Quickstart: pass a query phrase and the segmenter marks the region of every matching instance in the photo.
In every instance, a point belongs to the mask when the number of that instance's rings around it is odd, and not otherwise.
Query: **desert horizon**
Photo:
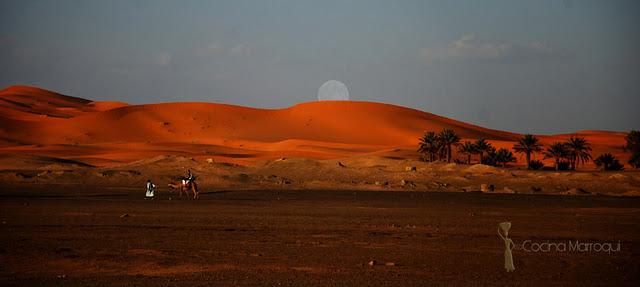
[[[72,146],[89,145],[94,148],[79,149],[63,159],[70,159],[97,166],[130,162],[164,154],[151,146],[163,143],[196,144],[190,154],[198,159],[209,158],[216,161],[249,165],[261,160],[274,160],[288,154],[294,157],[313,159],[336,159],[368,154],[381,156],[400,152],[405,159],[420,159],[416,148],[420,139],[427,130],[437,132],[445,128],[453,128],[460,136],[462,141],[487,140],[497,147],[510,149],[521,134],[489,129],[410,108],[381,103],[350,101],[325,101],[301,103],[283,109],[258,109],[226,104],[182,102],[135,105],[119,102],[95,102],[88,99],[71,97],[38,88],[25,86],[13,86],[1,90],[3,126],[2,149],[6,152],[51,156],[56,153],[43,146],[67,145]],[[538,135],[542,144],[548,145],[572,137],[583,137],[593,144],[593,154],[611,153],[624,162],[631,156],[623,151],[625,132],[584,130],[568,134]],[[119,151],[121,158],[107,152],[108,147]],[[524,159],[520,156],[512,165],[522,165]],[[128,143],[127,147],[117,147],[122,142]],[[37,147],[30,151],[28,145]],[[457,154],[457,161],[464,158]],[[591,162],[586,166],[595,168]]]
[[[597,1],[410,0],[396,1],[356,0],[293,1],[289,0],[125,1],[5,0],[0,1],[0,276],[0,286],[620,286],[637,286],[640,281],[640,96],[640,33],[640,2],[629,0]]]
[[[370,102],[328,101],[304,103],[281,109],[260,109],[213,103],[174,103],[131,105],[121,102],[98,102],[32,87],[13,86],[0,91],[0,173],[3,233],[0,254],[4,284],[9,286],[60,284],[79,286],[98,284],[185,285],[215,284],[232,285],[315,285],[335,280],[340,285],[389,285],[397,278],[407,285],[448,284],[450,270],[461,268],[472,277],[456,278],[457,283],[491,285],[501,280],[598,283],[623,285],[635,280],[637,263],[635,246],[637,201],[640,196],[640,172],[626,164],[624,170],[604,171],[594,164],[596,153],[611,153],[625,164],[631,155],[622,148],[627,144],[627,132],[585,131],[570,134],[529,136],[484,128],[410,108]],[[546,157],[556,142],[586,139],[589,159],[555,171],[553,157]],[[499,223],[513,225],[514,258],[502,269],[500,242],[493,238]],[[609,253],[570,250],[560,261],[539,251],[550,241],[559,246],[587,246],[583,241],[604,245]],[[482,140],[487,147],[484,160],[509,149],[504,163],[483,160],[477,152]],[[541,166],[527,168],[525,153],[515,153],[518,145],[529,145],[533,161],[540,160]],[[447,137],[453,136],[450,159],[445,145],[432,146]],[[192,173],[198,185],[188,183]]]

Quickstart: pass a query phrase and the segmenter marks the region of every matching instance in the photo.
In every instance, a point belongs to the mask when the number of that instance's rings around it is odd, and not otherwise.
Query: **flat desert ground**
[[[424,192],[300,190],[296,191],[218,191],[204,193],[199,201],[170,198],[171,194],[161,194],[154,200],[145,200],[134,187],[9,185],[2,189],[0,238],[2,265],[0,277],[3,286],[275,286],[414,286],[437,285],[636,285],[640,277],[639,239],[640,233],[640,199],[602,196],[574,196]],[[507,273],[504,268],[504,244],[497,234],[498,222],[511,221],[510,237],[517,246],[527,239],[539,242],[612,242],[614,249],[620,243],[620,252],[528,252],[517,247],[513,252],[515,271]]]
[[[522,157],[505,169],[477,164],[437,163],[422,162],[416,151],[418,140],[425,131],[452,128],[465,140],[485,139],[497,147],[511,148],[520,134],[488,129],[412,109],[385,104],[360,102],[328,102],[306,103],[283,109],[259,109],[208,103],[173,103],[138,105],[114,102],[94,102],[31,87],[14,86],[0,91],[0,285],[5,286],[207,286],[224,285],[261,286],[375,286],[478,285],[637,285],[640,274],[639,246],[640,234],[640,171],[600,172],[591,163],[579,167],[577,171],[525,170]],[[582,131],[570,134],[538,136],[545,145],[577,134],[591,142],[594,156],[609,151],[625,162],[629,155],[623,152],[624,132]],[[576,251],[529,252],[521,246],[526,241],[538,243],[604,243],[620,249],[612,252]],[[189,170],[196,174],[201,193],[199,201],[180,197],[166,185]],[[509,235],[516,247],[513,253],[515,272],[504,271],[504,242],[498,235],[498,223],[512,222]],[[147,178],[158,184],[158,196],[152,200],[143,198]]]

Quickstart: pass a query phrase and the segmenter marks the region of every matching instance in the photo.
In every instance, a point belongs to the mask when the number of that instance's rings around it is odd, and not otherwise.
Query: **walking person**
[[[146,185],[146,198],[152,198],[152,200],[155,196],[155,191],[156,185],[152,183],[150,179],[148,179]]]

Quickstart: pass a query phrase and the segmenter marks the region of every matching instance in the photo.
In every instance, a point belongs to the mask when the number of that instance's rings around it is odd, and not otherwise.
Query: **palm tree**
[[[495,154],[495,160],[497,164],[501,164],[503,168],[504,167],[505,167],[507,163],[516,161],[516,159],[513,155],[512,152],[504,148],[500,148]]]
[[[565,144],[568,152],[568,157],[570,164],[570,169],[575,170],[577,164],[581,163],[583,164],[591,160],[591,156],[589,152],[591,151],[591,146],[585,138],[577,137],[570,137]]]
[[[622,170],[623,168],[622,164],[620,164],[618,160],[615,156],[610,153],[604,153],[595,159],[594,162],[598,167],[602,167],[604,171],[613,170]]]
[[[482,165],[483,161],[483,156],[485,152],[489,152],[491,150],[492,146],[491,144],[484,139],[478,139],[475,143],[476,149],[480,156],[480,162]]]
[[[568,156],[568,152],[564,143],[556,142],[547,148],[547,149],[544,153],[544,158],[553,158],[555,162],[555,167],[556,171],[559,170],[560,162]]]
[[[447,162],[449,163],[451,162],[452,150],[452,145],[455,145],[459,143],[460,139],[460,138],[455,132],[453,129],[444,129],[439,133],[438,137],[440,141],[444,148],[446,148],[446,152]]]
[[[640,167],[640,152],[635,152],[637,153],[633,153],[629,159],[628,162],[631,166],[637,169],[639,169]]]
[[[640,131],[638,130],[632,130],[626,135],[625,140],[626,138],[626,143],[623,150],[627,151],[636,152],[640,152]]]
[[[626,136],[626,144],[623,149],[627,152],[631,152],[631,156],[628,162],[632,167],[636,168],[640,168],[640,131],[636,130],[631,130]]]
[[[434,147],[435,153],[436,156],[438,160],[445,160],[447,157],[447,146],[441,137],[441,133],[437,135],[436,146]]]
[[[424,136],[420,140],[420,142],[418,152],[422,153],[427,155],[427,161],[431,162],[435,160],[435,156],[439,148],[438,145],[438,138],[435,132],[431,131],[427,132],[426,132]]]
[[[537,137],[533,135],[529,134],[525,134],[522,138],[518,139],[518,142],[512,147],[516,153],[525,153],[526,156],[527,168],[531,170],[531,154],[533,153],[542,151],[542,145]]]
[[[458,152],[467,155],[467,164],[470,164],[472,154],[476,153],[477,152],[477,148],[476,147],[473,143],[469,141],[465,141],[463,144],[458,147]]]

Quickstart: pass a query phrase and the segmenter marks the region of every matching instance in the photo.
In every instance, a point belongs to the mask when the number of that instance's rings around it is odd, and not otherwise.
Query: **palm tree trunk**
[[[526,155],[527,169],[531,169],[530,162],[530,152],[528,151],[527,150]]]
[[[570,156],[569,159],[569,168],[570,170],[574,170],[574,160],[572,156]]]
[[[451,145],[447,145],[447,162],[450,163],[451,161],[451,154],[452,150],[451,149]]]
[[[559,159],[556,159],[555,170],[558,171],[559,171]]]
[[[471,159],[471,155],[469,152],[468,157],[467,164],[470,165]]]

